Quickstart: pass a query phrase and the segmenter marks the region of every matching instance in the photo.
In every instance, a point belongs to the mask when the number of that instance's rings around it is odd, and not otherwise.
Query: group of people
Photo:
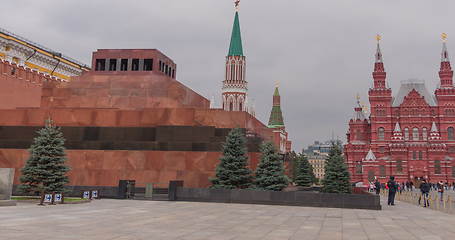
[[[388,189],[389,192],[388,197],[388,206],[394,206],[395,196],[397,192],[408,191],[414,191],[415,187],[413,182],[408,181],[404,183],[400,183],[396,182],[394,176],[390,176],[390,178],[388,182],[382,185],[376,177],[374,183],[370,183],[370,191],[374,191],[378,194],[380,194],[381,189]],[[419,206],[423,198],[424,203],[424,207],[429,207],[429,194],[431,190],[438,191],[440,200],[443,201],[444,191],[452,189],[455,191],[455,182],[450,185],[449,183],[445,183],[441,181],[435,184],[433,183],[429,183],[425,178],[419,186],[421,194],[419,201]]]
[[[402,191],[403,187],[399,183],[395,181],[395,177],[391,176],[388,182],[382,185],[376,177],[374,183],[370,183],[370,191],[375,191],[377,195],[379,195],[382,188],[383,189],[388,189],[389,191],[388,201],[388,205],[395,205],[394,202],[395,196],[397,191]]]

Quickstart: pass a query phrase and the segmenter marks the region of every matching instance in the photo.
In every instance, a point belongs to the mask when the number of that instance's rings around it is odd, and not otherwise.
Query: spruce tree
[[[297,153],[294,152],[296,151],[291,151],[288,156],[289,162],[290,166],[289,164],[291,175],[292,181],[295,182],[296,176],[297,178],[298,166],[298,157]]]
[[[299,154],[298,156],[296,176],[295,182],[297,186],[306,187],[311,187],[314,181],[314,176],[313,172],[312,167],[307,158],[304,154]]]
[[[261,145],[261,158],[256,170],[255,174],[255,178],[254,187],[259,190],[265,190],[280,191],[287,187],[289,183],[289,180],[285,173],[284,165],[281,157],[276,150],[274,145],[270,142],[266,142]]]
[[[69,181],[66,175],[70,168],[65,165],[66,157],[64,144],[65,140],[60,128],[53,125],[52,120],[47,120],[44,128],[37,131],[38,136],[34,138],[34,140],[29,150],[30,156],[22,170],[22,176],[19,178],[22,184],[20,187],[23,192],[40,192],[41,196],[41,204],[43,204],[44,194],[62,193],[64,191],[64,187]]]
[[[314,173],[314,169],[312,165],[310,163],[309,165],[311,178],[312,178],[314,184],[316,184],[320,181],[319,180]]]
[[[246,139],[243,132],[240,128],[235,128],[229,133],[223,146],[223,154],[220,160],[220,162],[216,169],[216,174],[215,178],[211,179],[212,184],[212,188],[221,189],[242,189],[250,187],[252,180],[251,170],[248,167],[248,160],[246,144]]]
[[[340,149],[337,145],[333,144],[330,151],[328,158],[326,159],[325,170],[325,176],[322,182],[323,186],[322,191],[330,193],[351,193],[350,175],[349,173]]]

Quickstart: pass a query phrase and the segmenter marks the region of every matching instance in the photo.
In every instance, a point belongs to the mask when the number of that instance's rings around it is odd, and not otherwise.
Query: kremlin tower
[[[243,51],[238,11],[240,0],[235,1],[236,6],[236,10],[232,32],[230,45],[228,54],[226,58],[225,79],[223,82],[222,93],[222,108],[226,111],[248,111],[247,100],[247,94],[248,90],[247,81],[245,80],[246,68],[246,59],[243,53]]]
[[[291,152],[291,141],[288,141],[288,133],[286,132],[282,113],[281,108],[281,100],[278,86],[276,86],[273,96],[273,104],[269,120],[268,127],[273,129],[274,137],[274,141],[275,145],[279,147],[279,151],[282,153]]]

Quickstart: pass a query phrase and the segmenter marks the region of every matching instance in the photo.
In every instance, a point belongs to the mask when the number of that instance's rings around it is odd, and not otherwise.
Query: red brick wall
[[[33,71],[7,62],[0,61],[0,109],[11,109],[27,107],[40,107],[41,89],[42,82],[51,79],[48,77]]]

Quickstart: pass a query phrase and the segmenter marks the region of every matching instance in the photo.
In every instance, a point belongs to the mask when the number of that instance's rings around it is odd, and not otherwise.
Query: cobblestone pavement
[[[211,239],[323,239],[347,239],[351,240],[364,239],[403,239],[407,240],[416,239],[435,240],[440,239],[455,240],[455,216],[398,202],[396,206],[390,207],[385,204],[383,211],[278,206],[179,202],[163,202],[124,200],[111,200],[105,199],[86,204],[49,206],[41,207],[32,204],[0,208],[0,240],[19,239],[95,239],[99,240],[108,239],[192,239],[196,240]]]

